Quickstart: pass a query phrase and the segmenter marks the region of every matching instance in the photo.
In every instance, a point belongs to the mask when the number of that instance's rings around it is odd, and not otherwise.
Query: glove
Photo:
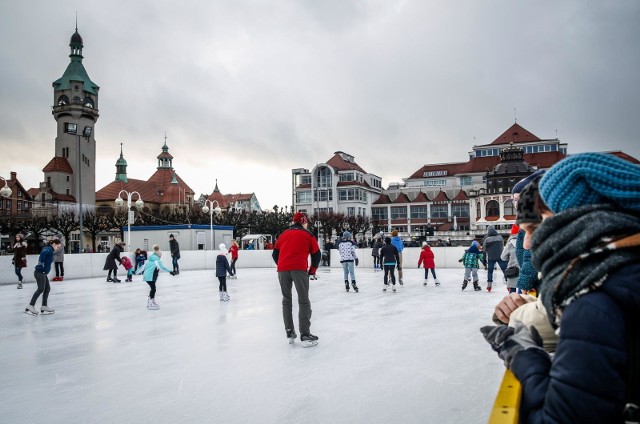
[[[518,352],[528,349],[538,349],[542,350],[542,340],[536,328],[532,326],[529,328],[520,321],[516,321],[514,327],[510,327],[506,325],[490,326],[485,326],[480,329],[485,339],[491,346],[494,351],[498,352],[498,356],[503,360],[506,367],[510,368],[512,362]]]
[[[310,267],[308,271],[308,275],[311,276],[315,276],[316,274],[317,268],[315,267]]]
[[[359,259],[357,258],[355,258],[355,266],[358,266],[359,263]]]
[[[13,259],[11,263],[13,264],[11,265],[15,265],[15,261]]]
[[[168,273],[172,276],[175,276],[177,274],[173,271],[171,271]]]

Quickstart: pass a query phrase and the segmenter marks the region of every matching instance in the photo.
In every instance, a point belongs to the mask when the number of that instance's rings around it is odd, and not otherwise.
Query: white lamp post
[[[9,188],[8,183],[6,179],[2,177],[0,177],[1,180],[4,181],[5,184],[3,188],[1,189],[0,190],[0,196],[8,198],[12,195],[12,191],[10,187]]]
[[[140,209],[144,207],[144,203],[140,195],[137,191],[129,192],[125,190],[121,190],[118,195],[118,197],[115,201],[116,205],[119,207],[123,206],[124,202],[121,196],[122,193],[125,193],[127,196],[127,210],[128,214],[127,227],[127,251],[129,252],[131,251],[130,244],[130,230],[131,218],[129,214],[131,211],[131,203],[133,194],[138,194],[138,199],[135,203],[136,208]]]
[[[220,215],[221,211],[218,201],[214,200],[209,200],[205,200],[205,204],[202,209],[203,213],[210,213],[210,237],[211,241],[210,242],[211,250],[215,250],[214,244],[213,223],[213,214]],[[214,202],[216,206],[214,207]]]

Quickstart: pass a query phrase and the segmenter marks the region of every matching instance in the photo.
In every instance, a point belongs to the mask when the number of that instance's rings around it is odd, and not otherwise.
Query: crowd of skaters
[[[537,172],[515,185],[512,193],[517,205],[517,219],[506,242],[490,227],[484,240],[472,242],[461,259],[465,266],[462,289],[471,282],[476,290],[481,290],[477,274],[480,264],[488,268],[486,291],[491,291],[499,268],[510,293],[496,305],[492,319],[494,324],[481,327],[481,334],[523,386],[519,409],[520,422],[638,422],[640,389],[638,365],[640,361],[640,212],[640,166],[607,154],[584,153],[571,156],[561,161],[546,172]],[[292,288],[296,288],[299,308],[298,327],[303,346],[316,346],[319,338],[310,332],[312,311],[309,296],[309,280],[314,277],[322,257],[316,238],[308,229],[309,219],[303,212],[294,214],[292,226],[277,239],[272,254],[281,288],[283,321],[286,336],[292,344],[298,336],[292,314]],[[402,283],[402,247],[393,243],[398,233],[373,241],[374,268],[384,270],[384,290]],[[37,314],[34,303],[42,296],[41,314],[54,313],[47,303],[50,287],[47,276],[62,243],[56,239],[41,252],[35,270],[37,289],[26,309],[26,313]],[[173,271],[166,268],[161,262],[162,252],[156,245],[143,266],[143,279],[150,287],[148,307],[155,310],[155,282],[160,271],[177,274],[179,255],[172,254]],[[346,289],[356,289],[355,267],[358,262],[356,244],[349,232],[344,232],[338,244]],[[216,269],[222,301],[228,301],[225,279],[233,274],[226,247],[221,244]],[[426,286],[430,273],[437,286],[435,263],[429,244],[423,243],[418,266],[424,266]],[[26,261],[20,255],[22,236],[16,235],[14,264],[19,280]],[[114,259],[123,246],[119,244],[114,247]]]

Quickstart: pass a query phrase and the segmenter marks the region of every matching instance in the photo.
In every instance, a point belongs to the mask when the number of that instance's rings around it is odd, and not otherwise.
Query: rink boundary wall
[[[107,253],[84,253],[80,254],[65,254],[64,264],[65,274],[65,279],[92,278],[106,276],[107,272],[103,270]],[[181,251],[181,257],[179,263],[180,271],[215,269],[215,260],[220,251],[202,251]],[[241,250],[239,254],[239,259],[236,266],[240,270],[244,268],[276,268],[275,264],[272,259],[270,250]],[[462,269],[463,265],[458,261],[463,255],[465,247],[458,246],[454,247],[432,247],[435,257],[436,268],[457,268]],[[15,284],[17,280],[12,263],[12,255],[0,256],[0,284]],[[403,269],[417,269],[417,264],[421,248],[405,248],[403,252]],[[373,259],[370,248],[357,249],[359,264],[358,268],[373,268]],[[38,259],[38,255],[27,255],[27,267],[22,269],[22,273],[25,282],[34,282],[33,271]],[[334,248],[331,252],[331,268],[340,268],[339,253]],[[162,260],[166,267],[171,268],[171,258],[169,252],[164,252]],[[119,276],[125,274],[124,268],[120,267],[118,271]],[[53,265],[49,276],[55,276],[55,269]],[[132,253],[128,254],[134,264]]]

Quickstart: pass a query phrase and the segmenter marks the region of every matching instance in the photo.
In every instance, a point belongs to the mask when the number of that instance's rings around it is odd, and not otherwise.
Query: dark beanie
[[[541,217],[537,212],[535,206],[535,202],[538,191],[538,183],[541,177],[539,176],[522,189],[517,205],[516,224],[520,225],[524,223],[529,223],[538,224],[543,221]]]
[[[541,176],[545,173],[545,169],[540,169],[515,184],[512,190],[512,194],[521,193],[522,190],[532,181],[539,178]]]

